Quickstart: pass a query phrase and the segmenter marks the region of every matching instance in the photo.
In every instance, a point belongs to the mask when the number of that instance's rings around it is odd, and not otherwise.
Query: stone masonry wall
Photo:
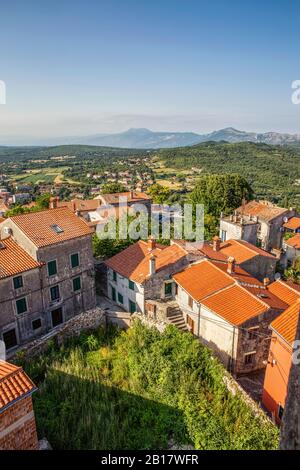
[[[12,405],[0,414],[0,450],[38,450],[38,442],[35,419],[33,410],[32,399],[30,395],[21,399]]]

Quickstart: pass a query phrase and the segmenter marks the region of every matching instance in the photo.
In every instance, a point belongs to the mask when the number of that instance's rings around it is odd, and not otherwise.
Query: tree
[[[150,186],[148,190],[148,194],[152,197],[154,203],[157,204],[167,204],[169,198],[171,194],[171,192],[168,188],[163,186],[158,183],[154,184],[155,185]]]
[[[300,257],[298,257],[294,262],[293,266],[287,269],[284,274],[286,279],[296,283],[299,284],[300,284]]]
[[[113,183],[108,183],[103,186],[102,189],[102,193],[105,194],[110,194],[115,193],[126,192],[126,189],[121,183],[117,182],[111,182]]]
[[[205,212],[212,215],[219,217],[221,212],[228,214],[241,205],[243,200],[250,200],[253,196],[253,191],[245,178],[237,174],[214,174],[201,177],[189,197],[189,201],[193,204],[204,204]]]

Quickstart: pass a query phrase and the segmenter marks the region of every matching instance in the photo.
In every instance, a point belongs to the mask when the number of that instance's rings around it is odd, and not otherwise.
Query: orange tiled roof
[[[295,284],[289,282],[285,282],[281,280],[277,280],[269,285],[268,289],[271,293],[275,295],[287,304],[292,305],[299,297],[300,299],[300,287]]]
[[[133,194],[132,195],[130,191],[128,192],[117,193],[107,194],[102,194],[101,196],[97,196],[97,199],[103,198],[107,204],[115,204],[119,202],[119,198],[122,197],[127,197],[129,203],[130,202],[135,202],[133,201],[139,202],[142,200],[151,200],[151,197],[146,194],[147,193],[139,192],[133,192]]]
[[[19,227],[24,234],[38,247],[42,247],[55,244],[76,238],[92,234],[93,232],[91,228],[82,220],[66,208],[58,208],[37,212],[29,213],[11,217],[10,220]],[[60,233],[56,233],[52,226],[56,225],[63,231]]]
[[[0,279],[16,275],[39,267],[41,265],[34,260],[31,256],[9,237],[3,240],[0,240]]]
[[[300,228],[300,217],[293,217],[289,219],[283,226],[284,227],[292,230],[296,230]]]
[[[296,249],[300,249],[300,234],[296,234],[296,235],[292,237],[285,241],[286,244]]]
[[[231,278],[244,285],[247,286],[263,287],[263,286],[262,282],[261,282],[242,268],[240,266],[236,265],[233,273],[228,275],[227,271],[228,263],[219,262],[214,260],[214,262],[212,259],[211,263],[213,263],[219,270],[223,271],[224,274],[231,277]]]
[[[288,211],[286,208],[282,208],[277,206],[264,203],[260,201],[251,201],[244,205],[238,208],[237,212],[243,215],[256,216],[266,221],[270,221],[275,218],[283,214]]]
[[[163,269],[167,266],[178,261],[187,255],[187,252],[176,244],[166,247],[160,245],[155,247],[153,250],[149,250],[149,246],[147,242],[140,240],[106,261],[107,266],[127,278],[138,283],[143,283],[149,275],[149,261],[152,255],[155,255],[156,259],[156,271],[159,271]]]
[[[263,256],[269,258],[275,259],[275,256],[245,241],[239,240],[229,240],[222,243],[220,249],[221,253],[228,257],[230,256],[234,257],[237,263],[240,264],[244,262],[249,260],[258,255]]]
[[[35,385],[22,369],[22,368],[4,361],[0,360],[0,412],[5,410],[4,409],[8,406],[12,405],[16,400],[20,399],[26,395],[33,393],[36,389]]]
[[[60,208],[65,207],[69,208],[72,212],[78,211],[82,212],[87,211],[95,211],[101,205],[101,201],[98,199],[85,200],[77,198],[70,201],[58,201],[57,203],[57,207]]]
[[[206,307],[232,324],[237,326],[242,324],[247,320],[263,313],[268,310],[269,307],[264,302],[250,294],[249,292],[240,286],[235,284],[203,300],[201,303]]]
[[[292,346],[292,344],[296,338],[297,328],[300,317],[300,299],[299,299],[290,306],[278,317],[270,324],[271,328],[277,333],[288,343]]]
[[[203,260],[198,263],[191,266],[173,276],[175,280],[194,300],[199,301],[219,290],[234,284],[234,280],[231,276],[224,273],[211,261],[207,260]]]

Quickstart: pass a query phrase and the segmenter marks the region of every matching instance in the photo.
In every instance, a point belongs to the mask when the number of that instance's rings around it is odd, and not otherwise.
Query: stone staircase
[[[180,331],[187,332],[189,331],[186,323],[184,319],[183,314],[181,310],[178,305],[174,305],[174,307],[173,308],[169,310],[167,319],[169,323],[174,324]]]

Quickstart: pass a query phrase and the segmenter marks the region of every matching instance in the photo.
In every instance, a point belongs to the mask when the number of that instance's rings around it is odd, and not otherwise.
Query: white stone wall
[[[129,300],[136,303],[137,311],[144,313],[144,287],[138,283],[134,283],[134,290],[129,289],[129,279],[124,277],[117,273],[116,272],[117,279],[115,282],[113,279],[113,270],[109,268],[107,273],[108,279],[108,296],[112,301],[112,291],[111,287],[114,287],[116,291],[116,303],[123,308],[128,311],[130,310],[129,304]],[[118,301],[118,292],[123,296],[123,304]]]

